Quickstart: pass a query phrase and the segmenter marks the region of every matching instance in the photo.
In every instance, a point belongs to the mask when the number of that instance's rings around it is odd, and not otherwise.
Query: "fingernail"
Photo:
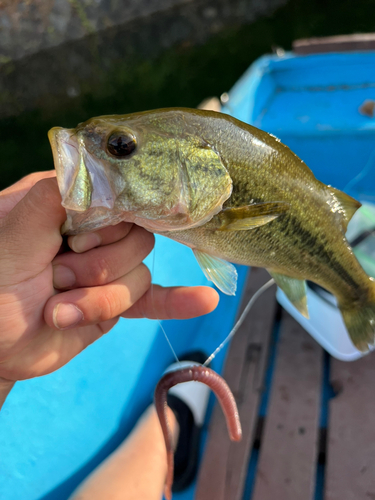
[[[101,236],[97,233],[86,233],[82,234],[76,235],[70,238],[69,244],[73,251],[77,253],[81,253],[87,251],[100,245],[102,241]]]
[[[54,287],[58,289],[62,289],[70,287],[74,285],[76,281],[76,277],[73,271],[69,268],[62,265],[53,266],[53,281]]]
[[[67,329],[73,327],[83,319],[83,315],[82,311],[73,304],[65,303],[60,303],[55,306],[53,313],[53,322],[56,328],[61,329]]]

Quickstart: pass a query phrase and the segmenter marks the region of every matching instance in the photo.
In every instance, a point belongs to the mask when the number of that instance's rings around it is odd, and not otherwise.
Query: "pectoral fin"
[[[228,295],[235,295],[237,284],[237,272],[235,267],[230,263],[224,260],[201,251],[197,249],[193,249],[194,254],[201,268],[207,279],[211,281],[224,293]]]
[[[252,229],[267,224],[281,215],[287,212],[290,206],[287,202],[266,202],[235,208],[228,208],[224,209],[212,219],[210,226],[221,231],[239,231]]]
[[[268,270],[268,271],[273,278],[277,284],[285,294],[290,301],[297,309],[301,314],[307,318],[309,318],[308,310],[307,305],[306,288],[306,284],[305,280],[301,280],[293,278]]]

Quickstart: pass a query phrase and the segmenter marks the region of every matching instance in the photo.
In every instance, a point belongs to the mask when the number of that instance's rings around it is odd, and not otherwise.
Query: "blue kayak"
[[[363,205],[353,218],[348,227],[347,239],[355,245],[354,252],[362,266],[369,275],[375,277],[375,52],[363,52],[318,54],[302,56],[289,54],[262,57],[252,65],[231,91],[224,111],[276,136],[303,160],[308,165],[319,180],[344,191],[360,201]],[[277,295],[278,300],[311,335],[332,355],[341,360],[352,361],[364,355],[352,345],[333,296],[327,296],[323,291],[307,287],[307,297],[310,319],[304,318],[279,289]]]
[[[358,199],[375,201],[375,111],[366,111],[366,103],[375,103],[375,51],[358,53],[336,53],[302,56],[287,54],[283,56],[265,56],[256,61],[236,84],[230,93],[230,98],[224,110],[239,119],[275,135],[304,161],[311,169],[319,180],[347,192]]]
[[[41,378],[18,383],[9,396],[0,415],[0,498],[6,500],[65,500],[79,483],[125,438],[140,415],[151,402],[154,388],[163,371],[174,359],[157,321],[143,320],[121,320],[113,330],[57,372]],[[254,63],[229,93],[229,99],[223,111],[277,136],[305,161],[321,181],[335,186],[362,200],[375,201],[375,118],[362,113],[364,101],[375,99],[375,52],[341,54],[265,56]],[[218,309],[205,317],[184,321],[162,321],[163,325],[178,355],[198,349],[210,354],[229,332],[234,322],[247,272],[242,266],[239,270],[239,284],[236,298],[222,295]],[[153,282],[165,285],[209,285],[189,249],[163,237],[157,237],[155,263],[151,255],[146,262],[153,271]],[[194,496],[194,484],[187,491],[173,495],[176,500],[191,500]],[[214,360],[213,369],[221,372],[225,350]]]

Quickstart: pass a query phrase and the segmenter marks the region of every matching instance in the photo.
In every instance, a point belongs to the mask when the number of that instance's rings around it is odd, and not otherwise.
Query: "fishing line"
[[[156,313],[155,305],[154,300],[154,284],[152,280],[151,285],[151,300],[153,312],[156,320],[160,327],[176,361],[176,362],[180,363],[180,361],[176,353],[162,324]],[[151,276],[154,277],[156,253],[156,240],[153,251],[153,255],[152,268]]]
[[[258,289],[250,299],[239,319],[225,339],[223,341],[207,359],[203,364],[203,366],[207,366],[216,356],[222,349],[233,337],[243,322],[246,316],[255,302],[259,296],[271,286],[275,283],[274,279],[270,279],[269,281],[265,283],[262,287]]]
[[[270,279],[270,280],[260,287],[254,294],[250,299],[248,303],[240,316],[240,317],[228,335],[207,359],[203,364],[203,366],[207,366],[233,337],[236,333],[242,324],[245,318],[258,297],[275,283],[274,279]],[[174,357],[177,363],[181,363],[164,328],[161,322],[157,316],[155,307],[154,298],[154,284],[152,281],[151,286],[151,298],[152,308],[154,313],[155,319],[159,325],[169,346]],[[156,255],[156,244],[153,251],[152,272],[152,276],[154,276]]]
[[[343,190],[345,192],[349,191],[362,179],[369,173],[373,164],[375,160],[375,148],[370,154],[368,159],[365,165],[359,173],[347,183]]]
[[[160,320],[158,319],[156,319],[159,325],[162,330],[166,340],[170,348],[177,363],[180,363],[180,361],[171,343],[167,334],[164,329]]]

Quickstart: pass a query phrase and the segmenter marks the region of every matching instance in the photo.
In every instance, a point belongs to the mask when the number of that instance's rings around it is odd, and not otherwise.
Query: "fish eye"
[[[109,137],[107,141],[107,149],[110,154],[118,158],[125,157],[129,155],[135,150],[136,146],[136,141],[134,137],[126,134],[122,132],[116,132]]]

